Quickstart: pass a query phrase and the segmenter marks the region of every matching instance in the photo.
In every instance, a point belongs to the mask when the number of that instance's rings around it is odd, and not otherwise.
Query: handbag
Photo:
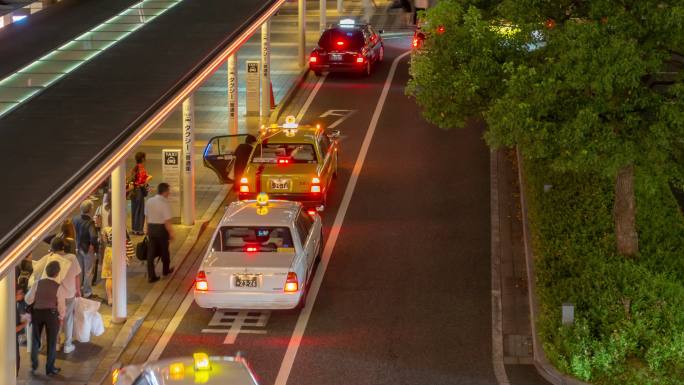
[[[136,258],[137,254],[136,249],[131,241],[127,237],[126,242],[126,257],[127,265],[130,265],[134,258]]]
[[[149,247],[149,240],[147,236],[145,236],[142,241],[137,244],[136,247],[135,254],[138,260],[143,261],[147,260],[148,251]]]

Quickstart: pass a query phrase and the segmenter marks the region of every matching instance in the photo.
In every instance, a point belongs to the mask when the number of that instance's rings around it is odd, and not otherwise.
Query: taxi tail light
[[[310,191],[312,193],[321,193],[321,191],[320,178],[316,177],[313,177],[312,179]]]
[[[317,63],[318,59],[317,55],[313,54],[311,54],[309,61],[311,63]]]
[[[413,47],[418,47],[418,43],[419,44],[418,38],[413,38],[413,42],[412,43]]]
[[[248,179],[249,178],[243,177],[240,180],[240,192],[244,193],[248,193],[249,192]]]
[[[288,164],[290,163],[290,159],[288,158],[278,158],[277,162],[279,163],[277,164]]]
[[[247,252],[255,252],[259,251],[259,249],[258,247],[253,245],[248,245],[250,246],[245,246],[244,250]]]
[[[360,56],[356,58],[356,63],[362,63],[360,64],[364,63],[365,60],[363,56]]]
[[[308,209],[307,212],[311,217],[312,215],[312,217],[316,215],[316,210],[314,209]]]
[[[340,40],[336,42],[336,45],[339,47],[344,46],[345,42],[342,40]]]
[[[290,292],[290,293],[299,291],[298,290],[298,283],[297,276],[295,272],[288,272],[286,281],[284,289],[285,292]]]
[[[195,287],[197,291],[208,291],[208,283],[207,279],[206,274],[205,272],[200,270],[197,275],[195,282]]]

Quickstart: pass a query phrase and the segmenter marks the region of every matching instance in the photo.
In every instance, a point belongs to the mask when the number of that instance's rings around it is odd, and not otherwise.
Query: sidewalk
[[[533,360],[533,343],[531,325],[526,261],[524,252],[522,214],[520,203],[520,189],[518,181],[517,164],[514,151],[500,150],[493,154],[492,178],[496,178],[496,189],[498,193],[498,206],[491,209],[498,210],[498,222],[492,223],[492,228],[498,228],[498,242],[494,243],[492,252],[493,264],[498,264],[498,269],[493,269],[493,280],[498,280],[501,302],[501,341],[505,372],[511,384],[524,384],[528,385],[547,384],[537,372]]]
[[[68,355],[58,351],[56,366],[62,369],[60,376],[48,377],[44,375],[45,354],[41,352],[39,368],[35,377],[30,374],[30,359],[25,347],[20,348],[21,366],[17,383],[21,385],[66,385],[99,384],[98,376],[109,371],[164,291],[177,272],[154,284],[147,283],[145,263],[135,260],[128,269],[128,318],[125,324],[112,324],[110,307],[102,303],[100,310],[104,320],[106,331],[102,336],[92,338],[90,343],[75,342],[76,350]],[[197,220],[194,226],[174,225],[176,238],[171,245],[172,266],[180,266],[198,240],[208,222],[222,205],[231,186],[218,184],[217,177],[202,164],[202,151],[211,136],[227,134],[227,91],[226,70],[224,66],[195,93],[195,132],[196,204]],[[288,91],[297,84],[306,72],[298,68],[296,37],[296,30],[292,27],[296,19],[296,3],[286,3],[279,14],[272,19],[271,61],[273,90],[276,104],[287,103]],[[161,182],[161,149],[166,148],[181,148],[181,113],[178,107],[154,134],[135,151],[146,151],[148,173],[153,176],[152,185]],[[259,120],[245,118],[245,60],[260,60],[260,36],[258,32],[238,51],[239,81],[239,133],[256,132]],[[318,22],[318,1],[307,1],[307,42],[312,49],[319,37]],[[362,12],[361,1],[346,1],[345,16]],[[338,19],[334,1],[328,1],[328,20],[332,23]],[[94,288],[94,293],[104,299],[104,281]],[[46,245],[33,252],[35,259],[45,255]],[[128,171],[134,166],[133,161],[128,160]],[[137,243],[142,237],[132,237],[133,244]],[[130,230],[130,206],[127,224]]]

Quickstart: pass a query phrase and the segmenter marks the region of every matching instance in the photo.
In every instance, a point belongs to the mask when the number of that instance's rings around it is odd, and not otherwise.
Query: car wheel
[[[384,46],[382,46],[381,45],[380,50],[378,57],[378,62],[383,62],[384,58]]]

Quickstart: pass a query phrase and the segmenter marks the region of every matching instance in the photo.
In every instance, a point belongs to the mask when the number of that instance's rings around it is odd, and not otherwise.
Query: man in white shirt
[[[170,264],[169,241],[174,240],[174,231],[171,223],[172,215],[171,205],[168,200],[170,192],[170,186],[166,183],[159,183],[157,190],[157,194],[153,197],[147,200],[145,207],[145,231],[149,240],[149,245],[147,258],[148,280],[151,283],[158,281],[159,277],[156,275],[154,262],[155,257],[160,257],[163,265],[163,275],[166,276],[172,273],[175,269]]]
[[[25,300],[27,304],[33,305],[32,316],[33,331],[32,335],[31,366],[31,372],[34,374],[38,366],[38,355],[40,348],[42,331],[45,327],[47,336],[47,350],[46,373],[49,377],[59,373],[60,369],[55,367],[56,353],[56,347],[60,324],[64,318],[66,310],[65,299],[65,290],[63,286],[58,283],[56,279],[60,272],[60,263],[57,261],[50,261],[45,268],[46,277],[36,281],[27,294]]]

